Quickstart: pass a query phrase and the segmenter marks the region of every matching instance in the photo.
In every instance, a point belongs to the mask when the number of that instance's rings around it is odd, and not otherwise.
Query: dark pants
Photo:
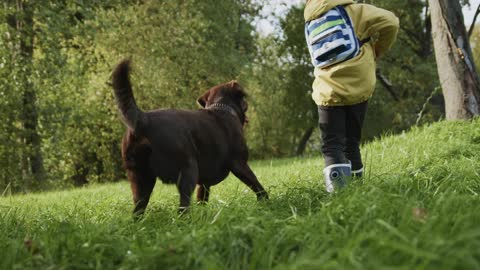
[[[363,168],[359,145],[360,147],[361,132],[368,103],[367,101],[362,103],[349,106],[318,106],[319,118],[319,126],[321,131],[322,143],[322,151],[325,161],[325,166],[336,164],[345,164],[351,161],[352,165],[352,170],[358,170]]]

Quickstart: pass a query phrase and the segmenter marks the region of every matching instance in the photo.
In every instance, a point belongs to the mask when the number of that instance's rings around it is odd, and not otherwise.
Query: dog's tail
[[[130,59],[124,59],[117,65],[113,72],[112,77],[112,81],[114,92],[115,98],[122,117],[124,122],[131,130],[135,132],[139,132],[146,123],[146,117],[144,112],[140,110],[136,104],[135,99],[133,95],[132,88],[129,77],[130,69]]]

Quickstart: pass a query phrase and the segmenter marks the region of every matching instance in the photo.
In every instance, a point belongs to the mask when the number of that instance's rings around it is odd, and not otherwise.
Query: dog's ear
[[[229,82],[228,85],[231,89],[240,90],[238,91],[243,91],[243,89],[240,85],[237,80],[233,80]]]
[[[233,80],[228,83],[228,84],[231,89],[235,90],[235,95],[240,98],[243,98],[247,96],[246,92],[244,90],[240,84],[239,84],[237,80]]]
[[[197,103],[200,107],[205,108],[207,104],[210,94],[210,90],[207,91],[201,96],[197,99]]]

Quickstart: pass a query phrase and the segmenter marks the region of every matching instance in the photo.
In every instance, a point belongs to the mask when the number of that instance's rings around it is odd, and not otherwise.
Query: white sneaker
[[[326,187],[327,192],[331,193],[332,192],[337,188],[341,188],[347,185],[347,177],[351,177],[352,173],[350,164],[346,163],[347,164],[333,164],[324,168],[323,172],[325,181]]]

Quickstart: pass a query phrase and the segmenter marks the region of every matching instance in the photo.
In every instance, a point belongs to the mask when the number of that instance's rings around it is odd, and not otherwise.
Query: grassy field
[[[158,183],[144,220],[134,223],[130,215],[132,207],[129,185],[125,182],[51,193],[0,197],[0,269],[351,269],[480,269],[480,120],[461,123],[445,122],[397,136],[386,137],[366,145],[362,149],[367,169],[365,177],[332,196],[325,192],[321,176],[322,162],[320,157],[252,162],[253,169],[270,194],[271,201],[257,203],[254,194],[233,176],[212,189],[211,202],[205,206],[194,206],[188,214],[179,217],[177,213],[178,196],[175,187]]]

